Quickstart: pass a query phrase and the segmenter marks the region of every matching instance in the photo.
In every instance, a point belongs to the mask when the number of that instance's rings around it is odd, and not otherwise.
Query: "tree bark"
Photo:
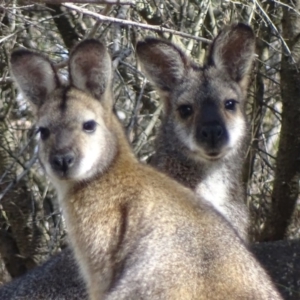
[[[300,19],[299,15],[300,7],[300,0],[295,1],[285,1],[285,3],[295,9],[293,9],[283,6],[282,35],[292,54],[283,53],[281,65],[281,84],[282,106],[282,123],[279,146],[276,162],[276,166],[274,183],[272,195],[272,209],[265,226],[262,235],[264,241],[279,240],[284,238],[288,226],[295,207],[299,192],[300,166],[300,72]]]
[[[50,12],[53,17],[53,19],[62,38],[67,48],[70,49],[79,41],[79,37],[74,28],[67,17],[64,13],[61,6],[59,5],[51,4],[47,4],[47,7],[50,8]]]

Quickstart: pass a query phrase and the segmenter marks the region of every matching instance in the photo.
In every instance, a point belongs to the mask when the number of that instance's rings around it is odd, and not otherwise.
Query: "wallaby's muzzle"
[[[50,157],[50,163],[51,167],[55,173],[56,174],[63,177],[64,176],[66,176],[75,163],[75,155],[73,151],[69,151],[64,153],[59,153],[51,154]]]

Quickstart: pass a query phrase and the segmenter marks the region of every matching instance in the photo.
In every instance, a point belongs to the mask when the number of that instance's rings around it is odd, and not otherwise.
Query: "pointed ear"
[[[254,58],[255,44],[255,37],[254,33],[251,28],[247,25],[242,23],[238,23],[230,26],[221,31],[214,41],[211,48],[208,60],[208,65],[214,65],[218,69],[225,71],[233,80],[239,83],[244,79],[250,70]]]
[[[54,67],[50,61],[46,58],[40,54],[29,51],[24,49],[20,49],[13,52],[11,56],[10,63],[10,67],[12,75],[20,89],[24,94],[36,107],[40,107],[43,103],[48,95],[56,88],[59,86],[59,79]]]
[[[166,41],[159,40],[154,38],[148,38],[144,41],[138,42],[136,47],[136,51],[138,59],[144,71],[149,79],[162,91],[169,91],[177,84],[181,83],[184,78],[189,65],[189,60],[187,56],[178,48],[172,44]]]
[[[90,93],[94,97],[99,100],[107,101],[107,99],[112,97],[102,97],[106,92],[110,92],[112,78],[111,58],[103,44],[97,40],[89,39],[79,43],[73,50],[70,55],[69,65],[70,79],[71,84],[81,90]]]

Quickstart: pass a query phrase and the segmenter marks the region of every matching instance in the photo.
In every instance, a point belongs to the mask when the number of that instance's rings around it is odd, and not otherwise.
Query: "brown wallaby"
[[[0,299],[3,300],[65,300],[83,300],[88,298],[82,277],[80,277],[78,268],[73,256],[71,249],[67,248],[57,255],[56,255],[40,266],[26,273],[24,276],[17,278],[0,288]],[[299,300],[300,296],[300,258],[298,254],[300,253],[300,240],[285,240],[282,241],[254,244],[251,248],[255,256],[267,271],[276,284],[284,299],[289,300]]]
[[[249,26],[239,23],[230,26],[222,31],[215,39],[210,50],[207,65],[200,67],[189,59],[179,48],[169,42],[151,38],[137,44],[137,55],[144,71],[156,87],[164,104],[164,116],[158,137],[156,141],[156,150],[152,162],[157,168],[193,190],[204,199],[211,203],[232,225],[243,240],[248,242],[248,211],[245,201],[245,192],[241,181],[242,175],[242,168],[246,147],[246,118],[244,109],[247,84],[247,76],[253,61],[255,45],[255,35]]]
[[[36,109],[37,122],[40,134],[39,149],[40,162],[56,188],[66,221],[72,247],[91,299],[281,299],[265,272],[251,255],[227,222],[207,201],[200,201],[193,192],[148,166],[139,163],[131,150],[121,126],[114,114],[112,108],[113,104],[111,92],[111,60],[104,46],[95,40],[86,40],[78,45],[71,53],[69,61],[70,84],[66,86],[60,84],[58,76],[49,60],[39,54],[24,50],[13,52],[11,59],[11,71],[18,85]]]

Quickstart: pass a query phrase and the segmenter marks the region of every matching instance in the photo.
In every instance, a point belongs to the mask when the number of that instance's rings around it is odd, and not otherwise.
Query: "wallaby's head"
[[[213,161],[233,153],[232,149],[238,149],[244,140],[246,128],[246,123],[244,109],[244,103],[247,86],[247,76],[251,67],[254,55],[255,43],[254,33],[249,26],[242,24],[234,24],[222,31],[214,40],[210,50],[207,63],[204,67],[200,67],[190,60],[180,49],[169,42],[151,38],[137,44],[137,55],[144,71],[157,88],[164,103],[165,116],[163,129],[167,128],[181,143],[182,150],[187,155],[193,158],[208,161]]]
[[[11,54],[11,68],[12,74],[21,90],[34,106],[36,113],[38,130],[40,134],[39,145],[39,156],[41,164],[54,183],[63,181],[68,182],[86,180],[105,169],[111,160],[115,151],[115,140],[110,131],[112,112],[111,79],[112,75],[111,68],[111,60],[105,46],[96,40],[86,40],[77,45],[71,53],[69,60],[69,85],[62,85],[55,68],[49,60],[40,54],[25,50],[17,50]]]

